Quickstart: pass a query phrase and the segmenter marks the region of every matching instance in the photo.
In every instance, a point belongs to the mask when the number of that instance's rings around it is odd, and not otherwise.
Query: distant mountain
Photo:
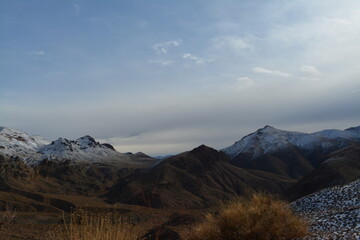
[[[255,190],[279,193],[295,182],[285,177],[261,171],[245,170],[237,167],[229,163],[229,158],[223,153],[203,145],[196,148],[191,151],[182,153],[168,158],[161,161],[151,167],[137,173],[126,179],[121,179],[118,183],[114,185],[106,196],[112,202],[116,202],[162,208],[164,207],[169,208],[202,208],[210,206],[223,200],[230,199],[237,195],[241,195],[249,193]]]
[[[131,161],[130,157],[126,154],[120,153],[115,150],[111,145],[107,144],[101,144],[95,141],[95,139],[87,135],[78,139],[74,141],[68,140],[64,138],[60,138],[54,141],[47,145],[43,146],[39,148],[39,152],[42,154],[42,158],[51,160],[56,159],[66,159],[76,161],[87,161],[92,162],[116,160],[127,161]]]
[[[133,174],[153,164],[156,160],[142,153],[132,154],[119,153],[109,144],[101,144],[97,142],[91,136],[85,136],[73,141],[64,138],[60,138],[50,143],[42,138],[30,136],[22,131],[1,127],[0,132],[0,209],[4,210],[8,205],[15,206],[18,211],[58,211],[63,210],[68,211],[76,206],[70,201],[58,199],[57,195],[72,195],[92,197],[96,198],[104,193],[120,179]]]
[[[31,136],[21,131],[14,129],[4,127],[0,127],[0,153],[9,156],[16,156],[28,160],[32,158],[37,158],[37,159],[41,158],[41,154],[38,153],[38,149],[43,146],[49,143],[48,141],[43,138],[36,136]]]
[[[77,139],[78,140],[69,140],[65,138],[60,138],[50,143],[43,138],[31,136],[21,131],[9,128],[1,127],[0,130],[0,153],[1,153],[9,157],[18,157],[27,163],[33,165],[39,164],[44,161],[70,161],[74,163],[85,162],[113,162],[136,165],[149,161],[149,164],[155,160],[144,154],[127,154],[118,152],[109,143],[101,144],[95,141],[95,139],[88,135]]]
[[[341,149],[330,154],[321,165],[307,175],[301,179],[287,190],[285,195],[290,199],[294,200],[307,195],[318,191],[325,188],[346,184],[351,182],[360,177],[360,144],[355,144],[355,145]]]
[[[280,130],[270,126],[266,126],[246,136],[234,144],[222,150],[226,154],[230,157],[232,163],[243,168],[256,169],[267,171],[296,179],[299,179],[310,172],[322,162],[326,158],[327,154],[352,144],[360,142],[360,127],[350,128],[343,131],[339,130],[326,130],[310,134],[304,133]]]
[[[319,131],[312,134],[319,136],[324,138],[335,139],[341,139],[359,141],[360,139],[360,126],[356,127],[354,127],[343,130],[345,131],[333,129]]]

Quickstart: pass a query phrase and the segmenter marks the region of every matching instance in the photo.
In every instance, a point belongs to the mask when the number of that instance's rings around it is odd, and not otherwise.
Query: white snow
[[[60,138],[50,143],[42,137],[37,136],[33,137],[21,131],[4,127],[0,127],[0,152],[8,156],[17,156],[29,164],[34,165],[45,159],[58,161],[69,160],[76,162],[95,162],[112,161],[120,163],[124,163],[137,164],[137,162],[133,160],[131,156],[118,152],[103,145],[97,142],[91,136],[84,136],[74,141],[68,140],[64,138]]]
[[[24,132],[14,129],[4,127],[0,127],[0,152],[8,156],[17,156],[23,159],[35,158],[40,156],[37,149],[49,143],[48,141],[43,138],[37,136],[33,137]]]
[[[345,131],[333,129],[327,129],[329,130],[325,130],[313,133],[314,135],[326,138],[333,139],[337,139],[341,138],[346,139],[355,139],[359,138],[359,133],[357,133],[353,131],[349,131],[345,130]]]
[[[116,151],[104,146],[97,142],[90,136],[84,136],[74,141],[68,140],[64,138],[60,138],[48,145],[43,146],[38,151],[43,154],[42,159],[61,160],[85,161],[89,162],[110,161],[114,161],[131,162],[131,158],[127,155]]]
[[[360,141],[360,134],[356,134],[356,131],[325,130],[311,134],[289,131],[280,130],[270,126],[265,126],[264,128],[260,129],[255,132],[244,137],[239,141],[232,145],[222,150],[224,152],[231,157],[234,157],[242,153],[246,153],[253,159],[264,154],[270,154],[283,149],[287,148],[292,145],[304,151],[310,151],[317,148],[326,149],[343,144],[345,147],[347,142],[339,142],[336,136],[342,136],[342,139],[354,140],[357,137]]]

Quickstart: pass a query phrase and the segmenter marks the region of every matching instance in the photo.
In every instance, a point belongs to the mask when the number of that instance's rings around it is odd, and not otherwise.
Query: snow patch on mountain
[[[14,129],[4,127],[0,127],[0,152],[8,156],[17,156],[23,159],[27,159],[31,158],[40,157],[40,155],[37,149],[49,143],[47,140],[38,136],[31,136],[24,132]]]
[[[359,140],[360,138],[360,132],[359,132],[355,130],[356,128],[352,129],[354,130],[347,130],[349,129],[342,131],[343,130],[331,129],[325,130],[313,133],[313,135],[331,139],[347,139],[351,140],[351,139],[355,140]]]
[[[76,140],[75,141],[64,138],[60,138],[50,143],[42,137],[36,136],[31,136],[21,131],[4,127],[0,127],[0,153],[1,153],[9,157],[19,157],[27,163],[31,165],[35,165],[44,160],[62,161],[69,160],[76,162],[98,162],[111,161],[119,163],[133,164],[139,162],[139,157],[130,156],[126,154],[118,152],[109,144],[101,144],[95,141],[95,139],[87,135]]]
[[[42,159],[58,160],[62,160],[85,161],[89,162],[108,161],[119,161],[130,162],[131,158],[126,154],[121,153],[114,150],[110,146],[98,143],[95,139],[89,136],[84,136],[74,141],[63,138],[60,138],[48,145],[39,148],[39,152],[42,153]]]
[[[255,132],[244,137],[239,141],[228,147],[221,150],[231,157],[234,157],[243,153],[248,155],[252,159],[253,159],[265,154],[270,154],[286,148],[292,145],[304,151],[310,151],[318,148],[326,150],[336,146],[346,147],[347,142],[341,142],[337,136],[341,136],[341,139],[360,141],[360,135],[357,131],[357,129],[341,131],[342,130],[326,130],[318,132],[312,134],[280,130],[270,126],[266,126],[263,128],[259,129]]]

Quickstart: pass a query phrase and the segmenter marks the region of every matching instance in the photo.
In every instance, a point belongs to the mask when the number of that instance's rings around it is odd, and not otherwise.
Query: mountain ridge
[[[251,169],[257,169],[272,172],[296,179],[299,179],[321,164],[328,154],[334,151],[351,145],[351,144],[360,142],[360,136],[359,127],[355,127],[344,130],[325,130],[313,133],[305,133],[280,130],[268,125],[244,137],[230,146],[221,150],[230,157],[232,163],[240,167]]]
[[[121,162],[125,164],[141,164],[142,160],[146,161],[153,159],[145,154],[135,154],[131,155],[123,153],[117,152],[111,144],[107,143],[100,143],[90,136],[86,135],[75,140],[70,140],[61,137],[54,141],[50,142],[38,136],[32,136],[22,131],[5,127],[0,127],[0,152],[10,157],[18,157],[28,164],[35,165],[40,163],[45,160],[55,161],[59,162],[63,161],[84,162]]]

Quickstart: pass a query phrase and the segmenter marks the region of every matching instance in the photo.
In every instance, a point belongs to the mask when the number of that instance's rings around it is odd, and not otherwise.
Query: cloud
[[[151,47],[159,54],[167,54],[170,47],[177,47],[181,45],[182,44],[182,40],[180,39],[176,40],[173,40],[165,42],[155,44]]]
[[[240,77],[238,78],[237,79],[237,88],[240,89],[248,88],[249,87],[254,86],[256,85],[254,81],[251,78],[247,77]]]
[[[244,82],[253,81],[248,77],[239,77],[237,80],[240,82]]]
[[[183,55],[182,53],[182,58],[188,60],[195,62],[197,64],[203,64],[208,62],[212,62],[215,60],[211,59],[207,59],[198,57],[190,53],[184,53]]]
[[[260,67],[255,67],[251,70],[254,72],[258,73],[262,73],[272,75],[279,76],[287,78],[292,76],[292,74],[287,73],[276,70],[271,70]]]
[[[158,64],[165,66],[168,66],[173,64],[173,61],[171,60],[151,60],[148,62]]]
[[[339,18],[324,18],[322,19],[324,23],[337,24],[351,24],[351,21],[347,20],[349,19]]]
[[[213,45],[214,48],[219,49],[224,48],[229,49],[235,51],[241,51],[250,47],[248,43],[242,38],[237,36],[233,36],[227,35],[229,36],[222,36],[212,39]]]
[[[299,69],[303,72],[308,73],[315,76],[320,76],[322,75],[320,71],[314,66],[307,66],[305,65],[303,66]]]
[[[28,55],[32,57],[37,60],[48,60],[46,61],[52,60],[52,57],[44,51],[43,50],[40,50],[36,51],[30,51],[26,53]]]

